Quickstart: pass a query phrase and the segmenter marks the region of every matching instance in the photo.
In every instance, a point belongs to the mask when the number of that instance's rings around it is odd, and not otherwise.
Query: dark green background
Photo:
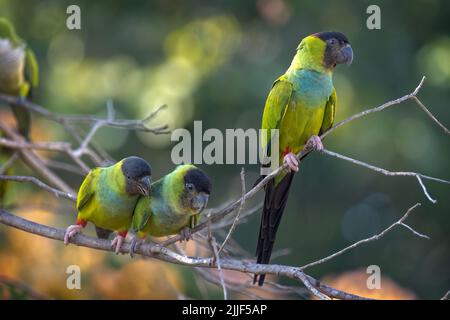
[[[428,77],[418,97],[445,125],[450,125],[449,101],[450,71],[450,6],[448,1],[287,1],[281,15],[264,13],[264,1],[156,1],[143,3],[136,1],[0,1],[0,14],[13,20],[19,33],[35,50],[41,67],[42,83],[36,94],[36,102],[62,113],[104,113],[106,100],[111,97],[120,116],[131,118],[142,117],[160,103],[168,103],[168,108],[155,123],[171,117],[178,118],[173,124],[192,129],[193,120],[203,120],[203,128],[258,128],[266,96],[274,79],[285,71],[301,38],[311,33],[326,30],[340,31],[348,35],[354,51],[354,61],[351,67],[337,67],[334,80],[338,96],[337,120],[411,92],[424,74]],[[433,204],[426,199],[415,179],[411,177],[388,177],[327,156],[313,154],[304,161],[296,177],[276,243],[276,249],[289,248],[291,254],[275,259],[276,263],[302,265],[332,253],[358,240],[375,234],[399,218],[409,207],[418,202],[424,204],[406,221],[415,229],[430,236],[431,240],[418,238],[405,229],[397,229],[378,241],[363,246],[309,271],[313,276],[320,277],[377,264],[386,275],[421,298],[432,299],[441,297],[450,287],[449,257],[450,253],[450,189],[448,185],[425,181],[430,193],[439,203]],[[415,171],[449,180],[449,138],[411,101],[356,121],[339,129],[328,137],[325,143],[326,148],[391,170]],[[95,140],[104,144],[116,159],[133,154],[143,156],[152,163],[157,178],[173,168],[170,159],[171,144],[125,132],[112,129],[103,129]],[[203,169],[213,178],[214,186],[210,204],[213,208],[238,197],[240,165],[202,165]],[[189,55],[191,50],[202,48],[205,65],[196,60],[194,64],[171,67],[170,60],[174,55],[168,37],[193,37],[194,41],[181,48],[175,56]],[[254,252],[259,224],[259,212],[237,228],[234,237],[248,252]],[[76,2],[82,9],[82,31],[68,31],[65,27],[65,7]],[[366,9],[372,3],[381,7],[381,30],[368,30]],[[257,177],[258,166],[246,166],[248,188]],[[76,188],[82,177],[65,175]],[[196,289],[188,289],[187,295],[197,296]],[[67,67],[74,59],[78,62],[71,68]],[[262,193],[248,207],[262,199]],[[65,134],[61,130],[56,132],[60,139]]]

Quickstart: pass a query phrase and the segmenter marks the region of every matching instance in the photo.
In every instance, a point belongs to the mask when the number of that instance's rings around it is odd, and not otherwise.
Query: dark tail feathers
[[[282,215],[286,205],[290,188],[294,174],[293,172],[289,172],[276,186],[274,180],[272,180],[265,186],[265,197],[257,246],[256,252],[258,264],[269,264],[277,230],[281,220]],[[258,280],[258,275],[254,275],[254,283],[258,282],[259,287],[263,285],[265,278],[265,274],[260,274]]]
[[[10,106],[13,113],[16,119],[17,123],[18,132],[26,139],[28,140],[29,138],[31,122],[31,116],[30,111],[26,109],[26,108],[19,104],[12,103]]]
[[[96,226],[95,228],[96,232],[98,238],[103,239],[108,239],[110,235],[113,232],[110,230],[104,229]]]

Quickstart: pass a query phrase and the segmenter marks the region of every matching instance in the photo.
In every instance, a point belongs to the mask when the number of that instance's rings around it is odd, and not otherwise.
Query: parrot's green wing
[[[143,229],[147,223],[149,219],[152,214],[150,204],[151,206],[151,200],[149,196],[142,196],[138,201],[135,208],[133,218],[132,224],[132,228],[134,232],[137,232]]]
[[[77,210],[80,211],[93,197],[95,193],[94,189],[95,183],[95,181],[99,174],[99,169],[94,169],[89,172],[89,173],[84,180],[79,190],[77,200]]]
[[[262,141],[267,151],[268,156],[269,155],[270,149],[270,140],[271,136],[270,129],[279,129],[281,121],[283,118],[290,101],[292,95],[293,89],[292,84],[288,81],[282,76],[274,82],[274,83],[267,99],[264,110],[262,124],[262,129],[268,130],[266,137],[266,141]]]
[[[321,128],[319,134],[320,135],[329,129],[333,125],[335,117],[335,111],[337,102],[337,98],[336,91],[334,88],[333,91],[330,97],[327,102],[324,113],[324,116]]]

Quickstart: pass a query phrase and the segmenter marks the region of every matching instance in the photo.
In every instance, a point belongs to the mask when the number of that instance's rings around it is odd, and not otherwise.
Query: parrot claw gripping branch
[[[151,167],[145,160],[137,157],[129,157],[116,162],[99,146],[91,140],[102,126],[159,134],[168,133],[167,126],[148,127],[147,123],[157,115],[161,107],[141,121],[116,119],[112,104],[108,104],[107,117],[60,115],[30,101],[30,91],[38,84],[37,65],[33,52],[15,33],[10,24],[0,19],[0,54],[16,59],[15,68],[9,78],[17,81],[11,86],[0,85],[0,100],[11,105],[19,124],[17,132],[0,118],[0,147],[11,151],[11,160],[0,167],[0,182],[32,183],[56,196],[75,202],[78,215],[75,224],[63,230],[29,221],[0,208],[0,223],[31,233],[56,240],[100,250],[146,256],[173,263],[202,268],[206,279],[211,279],[210,269],[232,270],[254,275],[254,282],[263,286],[266,274],[286,276],[301,282],[309,293],[321,299],[365,299],[325,285],[305,273],[305,269],[329,260],[369,241],[375,241],[397,226],[405,227],[419,237],[425,237],[404,222],[416,205],[408,210],[404,216],[377,235],[357,242],[330,256],[308,264],[301,268],[283,265],[269,264],[276,233],[285,205],[293,177],[304,157],[315,150],[388,176],[410,176],[416,178],[425,195],[431,202],[435,202],[424,184],[425,180],[448,184],[450,181],[412,172],[392,172],[325,149],[322,142],[325,137],[346,123],[409,100],[415,101],[428,117],[449,136],[449,130],[433,116],[417,96],[423,84],[424,78],[412,93],[354,115],[334,125],[337,95],[330,76],[338,64],[350,64],[353,59],[353,51],[346,36],[338,32],[322,32],[311,35],[302,40],[287,72],[275,81],[266,101],[262,124],[263,129],[280,129],[280,153],[282,166],[260,179],[258,183],[235,201],[221,209],[210,209],[207,218],[200,222],[200,214],[206,207],[211,190],[211,182],[204,172],[192,165],[179,166],[158,181],[151,182]],[[232,241],[227,242],[236,224],[245,201],[256,194],[265,188],[265,198],[258,242],[256,263],[243,259],[232,259],[227,255],[235,249]],[[220,228],[231,226],[223,244],[218,251],[213,245],[210,258],[190,257],[173,244],[179,241],[191,239],[193,234],[199,234],[195,241],[206,244],[207,240],[202,231],[213,232],[220,221]],[[29,140],[30,113],[49,119],[63,126],[77,145],[67,141],[37,142]],[[54,170],[77,171],[87,175],[76,197],[72,188]],[[216,284],[223,286],[225,298],[227,289],[250,293],[253,286],[251,279],[245,283],[233,283],[221,275],[221,281]],[[44,180],[34,177],[5,174],[19,159]],[[71,162],[50,163],[37,154],[37,150],[53,151],[68,155]],[[99,238],[90,237],[80,233],[89,220],[98,227]],[[283,287],[266,280],[266,287],[279,293],[293,292],[292,287]],[[176,234],[156,245],[143,242],[147,236],[166,236]],[[83,136],[77,128],[82,124],[91,126],[89,132]],[[124,241],[129,229],[136,234],[131,243]],[[110,234],[101,229],[115,231],[118,235],[111,241],[106,239]],[[238,210],[237,218],[224,223],[224,217],[229,216]],[[23,68],[28,68],[31,78],[24,78]],[[83,156],[87,157],[95,167],[88,164]],[[251,257],[250,253],[241,251],[244,256]],[[103,163],[115,163],[108,166]],[[169,215],[171,220],[164,220]]]

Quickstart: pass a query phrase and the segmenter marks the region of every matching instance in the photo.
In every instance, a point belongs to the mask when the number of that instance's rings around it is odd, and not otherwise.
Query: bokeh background
[[[118,116],[125,118],[142,118],[163,103],[169,106],[153,121],[154,125],[168,123],[171,129],[182,127],[192,130],[194,120],[203,120],[203,128],[259,128],[264,102],[273,80],[285,71],[301,38],[311,33],[326,30],[339,30],[349,37],[355,56],[351,67],[338,67],[333,78],[339,97],[337,120],[410,92],[424,74],[428,77],[419,97],[444,124],[450,125],[450,3],[444,0],[388,1],[295,1],[273,0],[241,1],[30,1],[0,0],[0,15],[12,19],[18,32],[36,52],[41,68],[41,86],[35,93],[36,102],[58,113],[105,115],[106,100],[112,99]],[[429,202],[414,179],[409,177],[387,177],[324,155],[313,154],[306,159],[296,177],[276,243],[276,250],[287,249],[273,261],[280,264],[302,265],[330,254],[356,241],[377,233],[395,221],[416,201],[424,204],[406,221],[415,229],[430,236],[431,240],[420,239],[405,229],[397,229],[378,241],[360,247],[310,270],[310,274],[348,291],[380,297],[437,299],[450,288],[450,189],[448,185],[426,182],[432,196],[438,200],[437,205]],[[198,279],[191,269],[157,261],[134,259],[63,244],[0,226],[0,298],[30,298],[41,295],[48,298],[221,298],[221,289]],[[412,101],[346,125],[327,137],[326,148],[392,170],[415,171],[449,180],[449,139]],[[130,155],[138,155],[150,160],[157,178],[172,170],[170,135],[159,136],[102,128],[94,139],[117,159]],[[63,228],[75,220],[75,208],[70,202],[55,199],[31,185],[16,185],[7,195],[7,208],[16,214],[41,223]],[[219,207],[240,196],[239,165],[199,165],[212,177],[214,184],[210,207]],[[237,228],[233,237],[252,257],[255,248],[260,216],[259,211]],[[68,138],[60,126],[35,116],[33,126],[33,140],[63,140]],[[383,278],[381,292],[364,292],[367,265],[380,265]],[[65,28],[66,8],[70,3],[81,6],[82,30],[70,31]],[[80,265],[82,272],[82,290],[67,290],[66,285],[66,267],[72,264]],[[372,3],[381,7],[381,30],[368,30],[366,9]],[[81,183],[83,176],[62,172],[61,176],[75,188]],[[248,188],[258,176],[258,166],[246,166]],[[257,205],[262,199],[262,193],[247,204],[247,208]],[[9,109],[2,105],[0,112],[1,118],[9,118]],[[19,164],[16,174],[31,174]],[[297,284],[283,277],[281,284]],[[63,159],[55,154],[44,154],[53,159]],[[266,297],[277,298],[282,296],[268,293]],[[85,233],[94,234],[90,226]]]

